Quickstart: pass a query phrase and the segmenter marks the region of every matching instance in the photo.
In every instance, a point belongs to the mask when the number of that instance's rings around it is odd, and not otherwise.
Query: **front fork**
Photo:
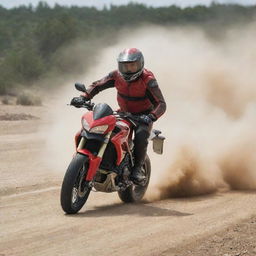
[[[109,132],[106,136],[104,141],[102,145],[99,150],[98,154],[96,155],[92,154],[91,152],[86,149],[84,149],[85,141],[86,143],[86,138],[82,137],[79,143],[76,151],[89,157],[89,165],[88,172],[86,176],[86,181],[92,181],[99,167],[103,156],[109,141],[110,140],[111,132]]]

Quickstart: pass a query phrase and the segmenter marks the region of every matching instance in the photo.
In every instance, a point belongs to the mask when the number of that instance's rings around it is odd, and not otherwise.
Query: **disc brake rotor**
[[[78,196],[78,189],[74,187],[72,193],[72,201],[73,205],[77,200]]]
[[[88,191],[88,187],[84,177],[84,175],[81,175],[79,182],[78,191],[78,196],[80,197],[84,197],[84,196],[87,192]]]

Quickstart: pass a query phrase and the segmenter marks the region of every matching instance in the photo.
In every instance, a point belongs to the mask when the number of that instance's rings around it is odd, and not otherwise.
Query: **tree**
[[[45,57],[49,56],[54,53],[57,49],[68,43],[76,38],[77,34],[76,24],[75,20],[69,15],[67,14],[63,14],[59,17],[56,17],[48,19],[37,27],[35,33],[38,43],[38,47],[41,54]]]

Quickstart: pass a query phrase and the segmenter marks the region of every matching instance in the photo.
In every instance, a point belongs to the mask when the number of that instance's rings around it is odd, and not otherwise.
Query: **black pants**
[[[141,124],[138,125],[138,126],[134,128],[134,150],[135,162],[135,166],[142,166],[144,163],[147,151],[148,141],[148,139],[150,135],[152,129],[153,123],[149,125]]]

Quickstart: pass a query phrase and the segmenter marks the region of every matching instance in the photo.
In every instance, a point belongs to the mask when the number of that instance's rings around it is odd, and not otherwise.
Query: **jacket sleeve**
[[[106,89],[111,88],[115,86],[114,72],[112,72],[108,74],[108,75],[103,78],[92,83],[86,90],[87,92],[82,95],[86,97],[90,99],[91,99],[97,94],[102,91]]]
[[[156,120],[161,116],[163,115],[166,110],[166,103],[161,91],[156,80],[157,79],[152,79],[148,81],[147,86],[147,94],[154,107],[150,114],[152,114],[156,119]]]

